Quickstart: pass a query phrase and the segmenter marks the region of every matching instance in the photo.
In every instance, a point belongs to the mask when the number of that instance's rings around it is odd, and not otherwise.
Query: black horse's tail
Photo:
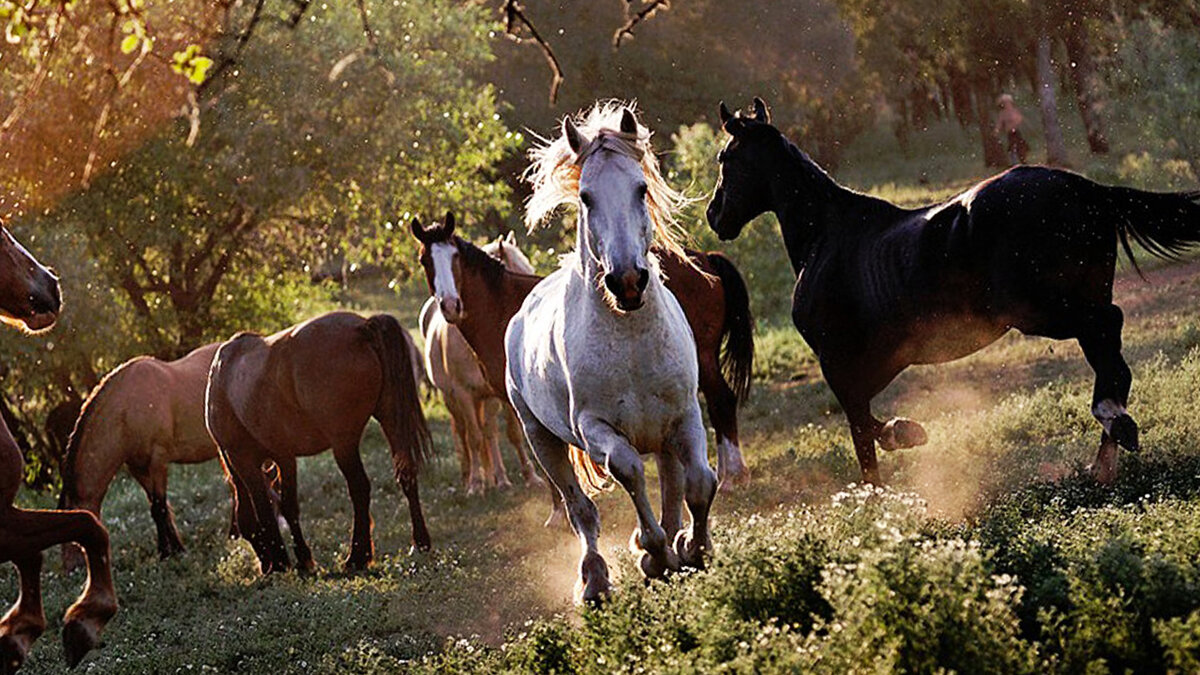
[[[381,363],[383,375],[382,389],[375,413],[386,436],[390,447],[397,480],[407,477],[414,477],[416,472],[433,452],[433,443],[421,406],[411,362],[410,351],[402,334],[404,330],[394,318],[384,313],[367,318],[364,328]]]
[[[1176,259],[1188,249],[1200,243],[1200,190],[1169,193],[1148,192],[1129,188],[1111,187],[1108,202],[1109,212],[1117,215],[1117,232],[1126,254],[1140,275],[1141,271],[1133,255],[1130,238],[1155,257],[1166,259]]]
[[[725,315],[722,330],[722,340],[720,363],[723,376],[740,403],[746,400],[750,389],[754,354],[753,323],[747,287],[739,271],[729,259],[720,253],[711,252],[706,255],[722,284],[725,296]]]

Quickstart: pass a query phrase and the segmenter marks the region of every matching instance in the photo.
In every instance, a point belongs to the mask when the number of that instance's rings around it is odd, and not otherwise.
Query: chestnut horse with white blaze
[[[538,459],[563,498],[571,524],[581,543],[580,596],[585,603],[602,599],[610,590],[608,568],[599,550],[600,512],[579,485],[567,446],[580,447],[628,492],[636,508],[639,526],[629,541],[645,577],[659,577],[684,565],[700,568],[711,546],[708,517],[718,478],[707,462],[706,434],[697,397],[699,382],[696,347],[686,317],[675,296],[665,288],[650,249],[652,241],[676,250],[672,220],[680,199],[663,181],[649,143],[649,135],[625,105],[600,103],[581,119],[582,131],[569,116],[563,123],[563,137],[533,150],[532,186],[526,222],[536,224],[562,203],[579,207],[576,252],[528,294],[506,331],[507,392]],[[656,456],[662,488],[662,521],[657,523],[645,484],[642,453]],[[691,527],[682,528],[682,501],[691,513]]]
[[[32,645],[45,629],[46,623],[41,595],[40,578],[45,548],[75,541],[84,547],[88,564],[88,579],[82,594],[64,615],[63,638],[66,661],[73,667],[99,643],[102,630],[118,609],[111,569],[108,532],[94,515],[85,511],[46,511],[17,508],[13,502],[23,481],[23,457],[6,425],[0,420],[0,561],[13,561],[20,575],[20,594],[16,603],[0,621],[0,673],[13,673],[22,665]],[[29,254],[0,223],[0,320],[28,331],[46,330],[53,324],[61,307],[57,277]]]
[[[455,447],[458,452],[462,481],[469,494],[476,494],[491,486],[504,488],[511,485],[500,451],[497,416],[502,413],[506,419],[509,442],[515,447],[525,483],[532,486],[543,484],[526,453],[522,433],[504,391],[502,378],[497,385],[489,382],[482,371],[478,356],[455,324],[458,312],[456,308],[441,301],[437,291],[421,307],[420,326],[424,341],[424,363],[429,379],[441,393],[450,415]],[[506,236],[484,246],[482,250],[512,272],[532,275],[533,267],[517,247],[511,231]]]
[[[315,563],[300,528],[296,477],[297,457],[315,455],[330,448],[346,481],[354,511],[352,541],[345,567],[352,570],[365,569],[374,559],[370,510],[370,484],[358,449],[366,422],[373,416],[378,420],[389,444],[396,478],[408,501],[415,547],[427,550],[431,544],[418,497],[417,472],[432,448],[401,326],[389,315],[378,315],[365,319],[349,312],[333,312],[301,323],[267,337],[243,332],[220,346],[213,361],[206,396],[206,421],[236,492],[235,508],[240,532],[252,545],[264,574],[291,568],[262,469],[264,462],[272,461],[280,468],[280,510],[291,531],[299,569],[314,570]]]

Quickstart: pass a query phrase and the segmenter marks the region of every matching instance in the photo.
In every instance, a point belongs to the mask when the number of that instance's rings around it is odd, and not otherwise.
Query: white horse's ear
[[[753,101],[754,107],[754,119],[760,122],[769,123],[770,121],[770,116],[765,103],[760,97],[755,97]]]
[[[512,230],[509,230],[507,234],[504,238],[504,240],[507,244],[511,246],[516,247],[517,243],[516,241],[515,234]]]
[[[734,115],[729,110],[724,101],[720,101],[719,106],[719,118],[722,126],[728,123],[729,120],[732,119]]]
[[[569,116],[563,119],[563,133],[567,140],[569,146],[574,153],[578,155],[582,148],[584,143],[582,136],[572,119]]]
[[[620,132],[627,134],[636,134],[638,130],[638,124],[634,115],[630,109],[627,107],[623,109],[620,125]]]

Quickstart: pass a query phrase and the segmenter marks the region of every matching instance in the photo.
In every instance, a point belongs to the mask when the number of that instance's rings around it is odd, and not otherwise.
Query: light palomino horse
[[[46,622],[41,595],[40,578],[44,549],[67,542],[77,542],[85,548],[88,564],[88,580],[82,594],[66,612],[62,634],[66,660],[72,668],[93,648],[97,646],[104,627],[118,610],[110,563],[109,535],[95,516],[85,511],[43,511],[18,508],[13,503],[23,481],[23,458],[6,425],[0,422],[0,562],[11,561],[17,568],[20,578],[20,594],[16,603],[0,621],[0,673],[13,673],[22,665],[33,643],[45,630]],[[36,261],[0,224],[0,321],[35,332],[53,325],[61,306],[57,277]]]
[[[506,342],[508,392],[530,442],[553,484],[559,489],[582,548],[579,594],[585,603],[601,599],[610,589],[608,568],[598,549],[599,512],[579,485],[568,451],[569,444],[580,447],[631,495],[640,524],[630,543],[647,578],[659,577],[684,565],[700,568],[711,545],[707,519],[718,481],[707,461],[706,438],[697,397],[698,372],[696,348],[685,316],[677,300],[664,286],[649,250],[653,240],[677,250],[672,231],[677,195],[663,182],[648,142],[648,132],[638,124],[629,107],[597,103],[578,127],[570,117],[563,121],[563,137],[535,149],[529,175],[534,188],[528,207],[527,223],[538,223],[562,202],[579,206],[576,252],[534,289],[507,327]],[[646,489],[642,452],[656,455],[662,488],[662,521],[656,522]],[[683,530],[681,505],[684,499],[692,518],[691,528]]]
[[[145,491],[157,532],[157,548],[163,559],[185,550],[167,496],[169,463],[202,463],[217,458],[217,449],[204,424],[204,393],[211,361],[221,343],[214,343],[198,348],[176,361],[163,361],[146,355],[131,359],[110,372],[87,398],[69,440],[62,468],[63,487],[58,508],[82,508],[100,517],[103,500],[118,471],[124,465]],[[69,570],[76,566],[77,548],[64,546],[64,563]]]
[[[298,567],[309,572],[316,566],[300,527],[296,477],[297,457],[314,455],[331,448],[338,466],[346,480],[354,511],[353,533],[346,569],[365,569],[374,558],[370,510],[370,483],[359,454],[359,443],[368,418],[375,416],[388,440],[396,478],[409,503],[415,548],[429,549],[430,539],[419,501],[417,472],[432,448],[401,326],[389,315],[377,315],[368,319],[346,312],[331,312],[266,337],[243,332],[222,345],[213,360],[206,396],[206,424],[220,450],[221,461],[235,484],[238,527],[256,552],[264,575],[291,567],[261,467],[269,460],[280,468],[280,510],[292,533]]]
[[[481,492],[489,486],[507,487],[511,485],[500,453],[497,415],[505,414],[509,442],[515,447],[525,481],[530,485],[542,484],[526,454],[519,425],[503,391],[490,385],[481,368],[479,359],[457,326],[447,320],[448,313],[456,317],[459,310],[451,305],[442,310],[438,289],[430,287],[434,294],[422,307],[420,318],[421,331],[424,339],[424,363],[429,379],[442,394],[450,415],[455,447],[459,458],[463,483],[469,495]],[[482,250],[500,261],[508,270],[521,274],[533,274],[533,267],[516,246],[514,235],[510,233],[487,245]]]

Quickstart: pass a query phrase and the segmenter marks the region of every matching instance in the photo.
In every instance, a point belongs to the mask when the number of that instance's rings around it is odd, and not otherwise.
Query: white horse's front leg
[[[682,528],[682,512],[685,483],[682,467],[678,459],[673,453],[664,450],[656,455],[660,482],[661,508],[661,516],[660,521],[668,541],[672,541]]]
[[[656,520],[646,489],[643,463],[636,449],[608,423],[594,416],[582,417],[578,426],[586,451],[594,461],[604,464],[608,471],[629,494],[634,504],[639,519],[639,528],[631,538],[631,547],[636,556],[640,554],[640,568],[647,578],[657,578],[679,569],[679,560],[669,546],[665,530]]]
[[[570,459],[567,445],[539,422],[516,392],[510,392],[515,410],[535,455],[553,486],[561,496],[567,512],[569,521],[581,544],[580,578],[576,590],[576,602],[596,603],[609,594],[611,589],[607,565],[599,552],[598,541],[600,522],[598,510],[580,486]]]
[[[708,523],[710,509],[717,490],[717,478],[707,460],[706,436],[697,410],[696,419],[691,423],[682,425],[672,445],[683,467],[685,498],[692,521],[690,528],[679,532],[674,541],[674,550],[684,565],[700,569],[704,569],[704,559],[711,550],[712,546]]]

